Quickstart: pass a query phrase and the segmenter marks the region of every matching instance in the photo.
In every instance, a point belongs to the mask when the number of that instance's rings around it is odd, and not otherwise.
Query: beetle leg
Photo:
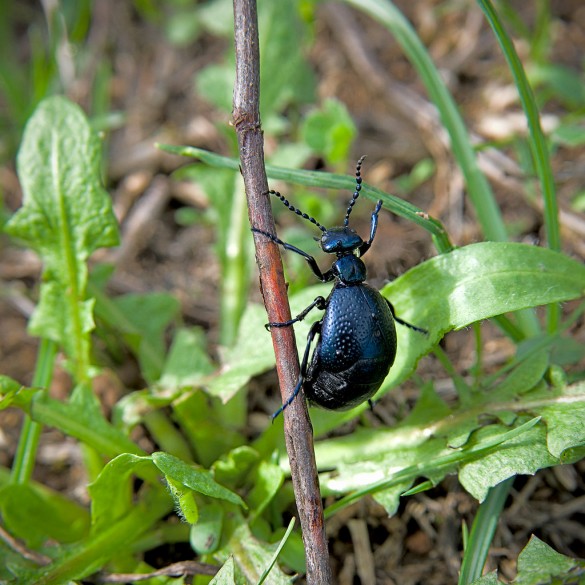
[[[295,246],[294,246],[283,241],[274,235],[254,227],[250,229],[256,233],[264,235],[277,244],[281,245],[285,249],[296,253],[302,256],[306,260],[316,277],[323,282],[328,282],[334,279],[334,275],[331,270],[330,270],[323,274],[316,262],[315,258]]]
[[[268,331],[272,327],[284,327],[289,326],[295,323],[295,322],[302,321],[312,309],[316,307],[321,310],[325,310],[327,304],[325,298],[321,296],[317,296],[311,304],[298,315],[294,318],[284,322],[271,322],[266,324],[265,327]]]
[[[322,321],[318,321],[313,324],[310,329],[307,338],[307,342],[300,368],[299,378],[292,394],[276,412],[272,416],[272,421],[274,421],[294,400],[299,393],[307,375],[307,369],[310,350],[313,340],[316,334],[320,333],[321,329]]]
[[[370,235],[369,240],[365,242],[360,246],[359,251],[359,255],[362,256],[368,251],[374,240],[377,228],[378,220],[378,215],[381,209],[382,205],[382,200],[379,200],[376,206],[371,218]]]
[[[392,304],[386,299],[385,299],[391,311],[393,317],[395,321],[411,329],[424,334],[428,336],[429,332],[425,329],[416,326],[408,322],[403,320],[396,315],[395,310]]]

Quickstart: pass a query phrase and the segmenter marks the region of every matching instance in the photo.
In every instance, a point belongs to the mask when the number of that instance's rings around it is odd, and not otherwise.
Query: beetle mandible
[[[379,388],[394,362],[397,347],[395,321],[416,331],[427,334],[424,330],[397,317],[392,304],[375,289],[365,283],[367,272],[361,257],[370,249],[375,237],[382,200],[378,201],[371,218],[369,239],[365,241],[348,225],[351,212],[360,194],[362,183],[361,168],[365,155],[356,164],[356,187],[348,206],[342,227],[326,228],[315,219],[291,205],[288,200],[276,191],[270,190],[287,208],[315,225],[323,233],[318,243],[325,253],[335,254],[337,258],[329,270],[322,272],[313,257],[304,251],[283,241],[274,235],[254,227],[252,231],[263,235],[284,248],[304,257],[315,276],[323,282],[335,281],[332,291],[326,299],[319,296],[297,316],[285,322],[273,322],[266,324],[266,328],[290,326],[304,319],[313,308],[325,311],[323,317],[311,326],[300,368],[300,375],[293,393],[273,415],[273,420],[293,401],[303,387],[306,396],[311,403],[330,410],[348,410],[371,398]],[[317,343],[309,365],[310,348],[318,335]]]

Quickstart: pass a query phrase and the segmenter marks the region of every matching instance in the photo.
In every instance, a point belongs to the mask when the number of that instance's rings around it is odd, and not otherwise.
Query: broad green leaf
[[[428,339],[403,327],[397,327],[398,351],[395,363],[381,389],[381,393],[402,382],[423,353],[427,352],[446,331],[463,328],[475,322],[505,313],[580,297],[585,294],[585,266],[562,254],[539,247],[513,243],[486,242],[470,245],[436,257],[413,268],[382,290],[382,294],[391,301],[400,317],[430,331]]]
[[[108,462],[96,479],[88,488],[92,501],[91,507],[92,517],[92,529],[95,534],[103,529],[116,524],[119,519],[126,515],[133,505],[133,487],[132,476],[139,471],[152,467],[152,462],[149,457],[141,457],[125,452]]]
[[[141,496],[123,517],[113,524],[103,526],[101,530],[91,532],[89,536],[64,550],[60,550],[54,562],[19,577],[18,585],[60,585],[75,579],[79,580],[99,570],[111,559],[115,558],[122,562],[133,557],[132,545],[138,538],[152,530],[156,524],[172,510],[172,502],[167,493],[155,483],[156,487],[148,490],[141,490]]]
[[[318,442],[315,447],[318,466],[335,470],[319,475],[323,492],[341,494],[352,492],[325,510],[327,516],[365,495],[391,489],[386,497],[382,496],[381,503],[388,502],[391,507],[389,513],[395,509],[396,499],[395,488],[408,489],[416,478],[427,477],[434,486],[448,474],[456,472],[462,464],[479,460],[500,450],[502,445],[526,434],[538,423],[539,419],[534,418],[516,427],[508,428],[501,425],[491,425],[480,434],[474,434],[466,445],[456,449],[450,448],[442,437],[425,439],[434,430],[432,426],[411,430],[407,429],[404,437],[394,429],[382,429],[370,432],[370,440],[354,445],[351,450],[351,437]],[[343,447],[349,445],[347,451],[344,455]],[[444,424],[450,424],[452,420],[445,420]],[[281,460],[281,466],[286,467],[286,463]],[[360,458],[360,451],[364,452]]]
[[[517,585],[539,585],[544,583],[575,584],[582,584],[585,580],[585,561],[571,558],[558,553],[533,535],[529,542],[518,557],[517,576],[513,583]]]
[[[74,542],[87,534],[89,526],[89,518],[86,510],[65,497],[42,486],[37,486],[33,484],[9,484],[0,489],[0,509],[4,526],[15,537],[22,539],[30,547],[35,549],[44,544],[47,540],[51,539],[63,544]]]
[[[262,373],[274,366],[274,354],[270,334],[263,328],[266,321],[266,313],[263,306],[256,304],[249,304],[242,318],[238,338],[234,346],[230,348],[225,348],[220,351],[222,365],[217,375],[210,378],[206,385],[207,391],[212,395],[221,398],[225,403],[248,382],[252,376]]]
[[[41,255],[44,265],[43,282],[39,304],[30,322],[30,329],[33,334],[51,339],[63,346],[68,356],[75,361],[77,376],[86,377],[89,363],[89,333],[93,328],[93,300],[86,297],[87,273],[86,261],[92,252],[103,246],[115,246],[118,242],[117,224],[111,206],[111,200],[100,183],[101,144],[80,108],[61,97],[52,97],[42,101],[26,126],[21,148],[18,155],[18,171],[23,190],[23,206],[7,224],[6,231],[24,242]]]
[[[157,452],[152,454],[152,460],[162,473],[174,480],[195,491],[208,496],[228,501],[236,505],[246,507],[246,505],[240,497],[235,493],[216,482],[209,471],[197,468],[169,454],[161,452]]]

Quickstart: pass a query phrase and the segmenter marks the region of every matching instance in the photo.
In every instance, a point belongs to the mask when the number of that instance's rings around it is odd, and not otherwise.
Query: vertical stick
[[[236,63],[236,78],[233,102],[233,119],[238,139],[241,168],[245,186],[251,225],[269,233],[276,233],[268,194],[268,186],[264,166],[263,139],[259,114],[260,79],[259,43],[256,4],[256,0],[234,0],[234,16]],[[297,507],[301,525],[307,565],[307,582],[311,585],[328,585],[332,582],[324,525],[323,512],[314,453],[312,429],[305,400],[300,396],[284,411],[284,431]],[[254,234],[257,261],[260,275],[260,283],[269,322],[283,322],[291,318],[280,252],[276,244],[260,234]],[[292,393],[300,373],[293,327],[271,328],[277,370],[283,401]]]

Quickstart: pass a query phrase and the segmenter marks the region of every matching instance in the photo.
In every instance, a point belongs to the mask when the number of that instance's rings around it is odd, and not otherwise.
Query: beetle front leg
[[[372,244],[374,240],[377,229],[378,221],[378,215],[381,209],[382,205],[382,200],[379,200],[376,206],[371,218],[370,235],[369,240],[360,246],[359,251],[359,255],[362,256],[368,251]]]
[[[254,227],[252,227],[250,231],[264,235],[277,244],[281,245],[285,249],[296,253],[302,256],[306,260],[316,277],[323,282],[328,282],[334,279],[334,275],[332,270],[322,273],[314,257],[293,245],[286,243],[274,235]]]
[[[321,332],[322,320],[314,323],[311,327],[307,336],[307,342],[300,368],[300,372],[298,380],[292,394],[272,416],[272,421],[274,421],[294,400],[299,393],[307,375],[307,371],[310,349],[315,335]]]
[[[295,323],[303,320],[312,309],[316,307],[321,310],[325,310],[327,305],[326,300],[323,296],[318,296],[311,304],[298,315],[294,318],[284,322],[270,322],[265,325],[265,327],[268,331],[272,327],[284,327],[289,326]]]

